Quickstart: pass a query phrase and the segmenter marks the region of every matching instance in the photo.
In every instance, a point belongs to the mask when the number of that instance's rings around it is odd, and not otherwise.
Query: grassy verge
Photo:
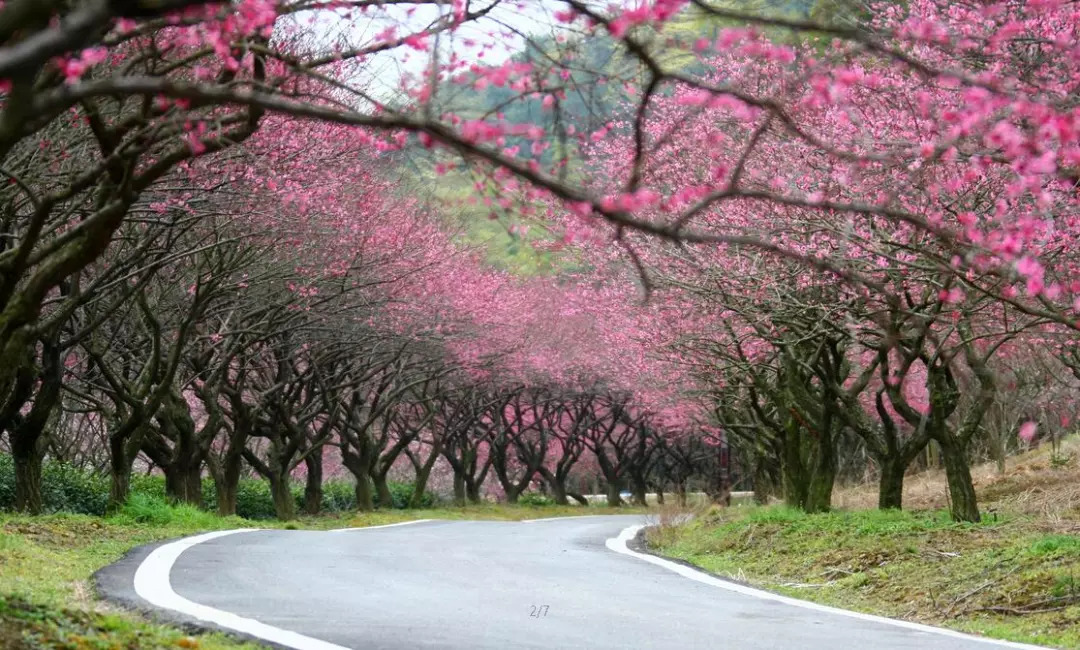
[[[177,628],[149,623],[139,617],[116,610],[95,599],[90,582],[93,572],[121,558],[130,549],[147,543],[214,530],[248,527],[322,529],[379,525],[418,519],[475,519],[512,520],[612,512],[605,508],[501,506],[489,505],[421,510],[396,510],[306,518],[287,524],[274,521],[251,521],[235,517],[225,519],[192,507],[173,507],[151,497],[136,495],[124,511],[110,517],[60,514],[36,517],[0,513],[0,648],[57,648],[86,649],[151,648],[254,649],[254,645],[241,643],[219,634],[192,636]],[[623,509],[619,513],[636,511]]]
[[[980,525],[953,524],[945,511],[910,512],[865,510],[809,515],[779,506],[713,510],[688,523],[663,523],[649,532],[648,543],[657,552],[693,563],[703,569],[787,595],[854,610],[927,623],[1002,639],[1080,649],[1080,536],[1047,526],[1045,521],[1029,516],[992,516]]]

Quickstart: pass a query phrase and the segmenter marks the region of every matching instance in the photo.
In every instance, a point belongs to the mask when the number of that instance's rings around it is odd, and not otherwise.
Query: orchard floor
[[[946,484],[938,472],[908,477],[904,502],[911,511],[875,511],[876,486],[840,489],[834,498],[835,512],[810,516],[779,506],[711,509],[691,521],[665,514],[647,536],[652,551],[686,561],[713,573],[780,593],[838,607],[936,625],[1007,640],[1065,648],[1080,648],[1080,440],[1072,439],[1055,454],[1048,447],[1009,459],[1004,474],[993,464],[975,468],[974,475],[984,519],[979,525],[953,524],[948,517]]]
[[[0,513],[0,648],[200,648],[205,650],[255,648],[220,634],[192,634],[179,628],[151,623],[138,616],[107,605],[96,597],[91,581],[92,573],[124,556],[132,548],[153,542],[215,530],[247,527],[321,529],[370,526],[419,519],[474,519],[517,520],[571,515],[638,512],[642,510],[569,507],[521,507],[490,505],[424,510],[401,510],[319,517],[306,517],[290,523],[223,518],[188,507],[173,507],[158,503],[141,503],[109,518],[58,514],[33,517]]]

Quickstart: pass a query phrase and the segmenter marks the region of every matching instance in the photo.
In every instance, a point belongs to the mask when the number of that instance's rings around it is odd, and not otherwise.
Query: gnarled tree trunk
[[[305,457],[304,461],[307,473],[305,484],[304,503],[304,513],[310,515],[318,515],[321,511],[323,496],[323,462],[321,450],[320,450]]]

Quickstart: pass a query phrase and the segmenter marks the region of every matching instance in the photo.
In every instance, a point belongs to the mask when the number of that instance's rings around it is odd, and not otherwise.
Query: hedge
[[[43,467],[42,483],[44,508],[46,512],[65,512],[100,516],[105,514],[109,491],[109,477],[84,471],[63,463],[46,461]],[[247,519],[273,519],[275,513],[268,482],[257,478],[244,478],[239,481],[237,496],[237,515]],[[332,479],[323,483],[322,511],[330,513],[354,511],[356,504],[354,484],[350,481]],[[15,493],[13,460],[9,454],[0,454],[0,509],[11,510],[14,506]],[[141,495],[156,500],[165,499],[165,485],[164,476],[137,474],[132,476],[131,489],[133,495]],[[406,509],[413,490],[412,484],[391,482],[389,485],[395,509]],[[216,491],[212,479],[206,478],[203,482],[204,510],[216,509]],[[304,484],[297,482],[291,487],[299,512],[304,504]],[[435,504],[434,495],[426,492],[421,505],[427,508]]]

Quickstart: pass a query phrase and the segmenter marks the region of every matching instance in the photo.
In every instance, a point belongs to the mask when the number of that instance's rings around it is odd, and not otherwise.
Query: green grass
[[[517,520],[557,516],[638,512],[632,509],[512,506],[489,504],[459,508],[381,511],[301,518],[294,522],[252,521],[236,517],[223,518],[190,506],[172,506],[153,496],[135,493],[124,509],[109,517],[61,514],[34,517],[0,513],[0,647],[95,649],[196,647],[210,650],[252,648],[219,634],[191,636],[176,628],[153,624],[131,614],[116,611],[96,599],[91,588],[91,575],[139,545],[215,530],[247,527],[325,529],[379,525],[419,519],[464,519]]]
[[[663,524],[649,532],[649,544],[658,552],[693,563],[708,571],[791,596],[840,607],[933,624],[1008,640],[1080,649],[1080,536],[1047,530],[1048,522],[1029,516],[999,516],[978,524],[956,524],[942,511],[840,511],[813,516],[780,506],[715,509],[686,524]],[[1064,521],[1064,529],[1079,529]]]
[[[137,497],[130,506],[111,518],[61,514],[38,517],[0,515],[0,647],[55,648],[158,648],[197,647],[207,649],[254,648],[249,644],[240,644],[220,634],[192,636],[178,629],[149,623],[131,615],[114,611],[95,600],[90,582],[94,571],[121,558],[129,549],[143,544],[202,531],[252,525],[240,518],[219,518],[190,507],[174,507]]]
[[[238,642],[220,634],[192,636],[178,629],[142,622],[128,615],[71,608],[56,608],[32,603],[22,599],[0,596],[0,647],[6,648],[104,650],[135,648],[198,648],[206,650],[232,650],[247,649],[254,650],[259,646]]]

